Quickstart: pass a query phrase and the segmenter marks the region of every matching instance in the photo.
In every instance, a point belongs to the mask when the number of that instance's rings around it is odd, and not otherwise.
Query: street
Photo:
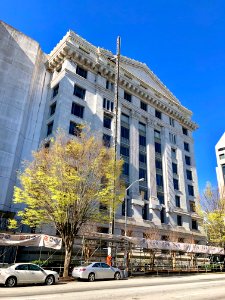
[[[26,299],[32,300],[41,299],[63,299],[96,300],[105,299],[109,300],[113,299],[134,300],[145,300],[149,299],[154,300],[161,300],[165,299],[170,300],[178,299],[192,300],[225,299],[225,273],[217,273],[215,274],[201,274],[182,276],[160,277],[149,277],[129,278],[128,280],[112,281],[81,282],[75,281],[65,283],[63,282],[53,286],[29,286],[10,288],[0,287],[0,296],[1,300]]]

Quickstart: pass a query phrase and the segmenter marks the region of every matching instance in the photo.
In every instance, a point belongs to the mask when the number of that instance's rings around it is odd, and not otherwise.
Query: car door
[[[20,283],[24,284],[25,283],[29,283],[30,281],[29,271],[28,268],[28,264],[20,264],[15,267],[15,274],[17,278],[17,281],[20,285]]]
[[[101,278],[114,278],[114,272],[111,267],[107,264],[105,263],[101,263],[102,275],[103,277]]]
[[[94,274],[95,272],[95,277],[96,279],[100,279],[104,278],[102,272],[103,274],[103,271],[101,267],[101,264],[99,263],[94,263],[91,268],[89,273],[93,272]]]
[[[29,264],[28,267],[30,274],[30,282],[35,283],[43,283],[45,281],[46,275],[45,271],[37,265],[33,264]]]

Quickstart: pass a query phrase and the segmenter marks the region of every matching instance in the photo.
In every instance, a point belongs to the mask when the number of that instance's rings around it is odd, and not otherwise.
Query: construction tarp
[[[58,250],[61,249],[62,245],[62,239],[58,237],[46,235],[44,234],[14,234],[0,233],[0,246],[32,246],[45,247],[54,249]]]
[[[212,254],[225,255],[224,248],[202,245],[197,244],[181,243],[165,241],[157,240],[144,239],[132,238],[126,238],[126,239],[142,248],[149,249],[166,250],[175,251],[179,251],[189,253],[199,253]]]

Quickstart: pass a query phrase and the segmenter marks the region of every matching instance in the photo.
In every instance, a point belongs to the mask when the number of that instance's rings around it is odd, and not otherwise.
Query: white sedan
[[[59,280],[59,276],[57,272],[49,270],[45,270],[40,267],[37,265],[30,263],[17,263],[3,268],[2,266],[0,269],[0,284],[4,284],[8,287],[13,287],[20,284],[31,284],[44,283],[47,285],[51,285],[55,283]]]
[[[78,267],[75,267],[72,272],[72,277],[80,279],[88,279],[89,281],[93,281],[96,279],[113,279],[117,280],[121,279],[121,270],[117,268],[109,266],[108,264],[101,262],[94,262],[92,263],[88,263]]]

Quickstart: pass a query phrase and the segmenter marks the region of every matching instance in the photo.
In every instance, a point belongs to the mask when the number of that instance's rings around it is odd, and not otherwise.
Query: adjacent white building
[[[114,95],[115,63],[111,52],[93,45],[70,30],[48,55],[44,54],[37,43],[4,23],[1,23],[1,37],[4,41],[0,43],[0,152],[0,210],[5,211],[13,211],[12,196],[13,187],[16,183],[16,171],[21,165],[22,159],[30,159],[31,150],[36,150],[42,141],[51,137],[58,128],[62,128],[72,136],[76,135],[76,127],[80,124],[89,124],[92,130],[100,132],[105,146],[112,146],[114,135]],[[191,119],[192,113],[182,105],[179,101],[146,65],[126,57],[121,56],[119,90],[119,125],[118,135],[119,153],[124,159],[123,177],[128,185],[142,177],[144,181],[133,185],[128,194],[128,225],[132,230],[133,236],[144,236],[149,229],[156,226],[165,237],[169,232],[176,231],[179,242],[194,240],[198,243],[204,242],[205,238],[201,225],[201,220],[195,211],[195,203],[198,198],[198,186],[194,152],[194,143],[192,135],[197,126]],[[116,213],[115,233],[122,234],[124,229],[124,203]],[[107,233],[107,224],[99,229]]]
[[[220,197],[224,197],[225,189],[224,190],[225,182],[225,133],[224,133],[216,145],[215,148],[217,163],[216,171],[217,177],[218,186],[220,195]]]

